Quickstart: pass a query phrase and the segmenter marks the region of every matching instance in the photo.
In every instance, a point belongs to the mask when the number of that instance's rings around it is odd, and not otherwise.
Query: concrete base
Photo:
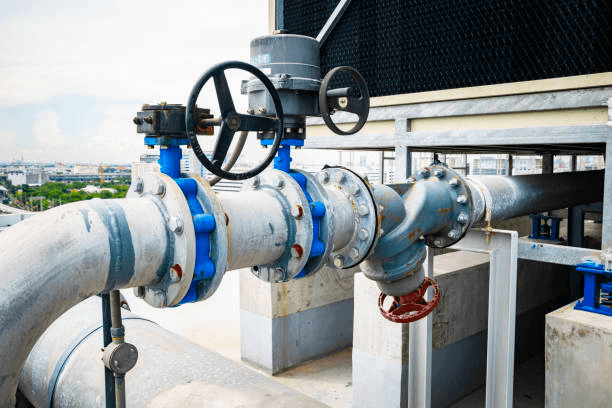
[[[313,276],[295,280],[286,283],[272,284],[257,279],[247,270],[241,271],[240,282],[240,320],[241,356],[242,360],[272,374],[276,374],[310,360],[321,357],[351,346],[353,329],[353,278],[354,270],[340,271],[326,268]]]
[[[609,407],[612,403],[612,334],[612,317],[577,310],[573,309],[575,302],[548,314],[546,318],[546,407],[564,407]]]
[[[488,255],[468,252],[454,252],[434,257],[434,277],[438,282],[441,292],[441,300],[433,315],[432,344],[432,378],[431,407],[446,407],[484,384],[486,369],[487,319],[488,307]],[[355,320],[353,354],[353,407],[391,406],[406,407],[408,402],[406,389],[408,382],[408,346],[409,326],[388,322],[380,316],[376,302],[379,291],[374,283],[358,273],[355,277]],[[526,360],[543,350],[544,314],[559,304],[559,299],[564,297],[567,291],[567,270],[557,266],[520,260],[518,267],[516,350],[515,354],[517,362]]]

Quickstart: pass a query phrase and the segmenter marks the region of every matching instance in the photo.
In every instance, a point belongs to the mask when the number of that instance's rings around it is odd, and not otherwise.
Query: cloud
[[[45,150],[51,150],[64,149],[69,147],[69,139],[63,134],[59,124],[60,119],[56,111],[44,109],[38,112],[37,117],[32,127],[32,131],[36,145],[36,146]]]
[[[145,101],[186,100],[192,86],[202,72],[215,63],[230,59],[249,60],[249,40],[267,32],[267,0],[248,2],[233,0],[203,3],[199,1],[175,0],[170,8],[166,2],[135,1],[125,2],[111,1],[105,3],[106,11],[100,13],[94,1],[86,6],[80,5],[76,12],[69,1],[48,14],[17,13],[4,19],[0,25],[0,105],[38,103],[58,94],[84,94],[95,97],[114,98],[137,98]],[[22,8],[27,8],[31,1],[24,0]]]
[[[0,160],[13,160],[18,158],[17,145],[16,143],[17,139],[17,133],[12,131],[2,130],[0,128],[0,142],[1,146],[0,151]]]

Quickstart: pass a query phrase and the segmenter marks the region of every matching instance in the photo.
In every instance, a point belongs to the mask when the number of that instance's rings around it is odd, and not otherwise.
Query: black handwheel
[[[319,109],[322,117],[327,126],[335,133],[341,135],[350,135],[355,133],[361,129],[366,122],[369,112],[369,94],[366,83],[362,76],[355,69],[345,66],[341,66],[333,69],[327,73],[322,82],[319,92]],[[336,111],[346,111],[358,115],[358,121],[350,130],[344,131],[338,128],[331,118],[331,115]],[[352,87],[328,90],[332,77],[339,72],[345,72],[351,76],[357,83],[359,88],[359,95]]]
[[[204,167],[219,177],[234,180],[242,180],[250,178],[260,173],[270,164],[277,152],[282,139],[284,130],[282,105],[278,93],[269,79],[257,68],[249,64],[238,61],[228,61],[214,66],[204,73],[192,89],[186,108],[186,132],[190,143],[195,154]],[[240,69],[249,72],[262,81],[272,98],[276,113],[276,118],[254,115],[240,114],[236,112],[224,71],[228,69]],[[275,131],[275,137],[267,157],[259,166],[242,173],[235,173],[221,169],[234,135],[238,131],[258,131],[262,132]],[[203,87],[211,77],[213,78],[218,101],[221,112],[221,120],[205,120],[203,124],[207,126],[212,125],[221,126],[213,151],[211,160],[203,153],[196,136],[195,112],[197,99]]]

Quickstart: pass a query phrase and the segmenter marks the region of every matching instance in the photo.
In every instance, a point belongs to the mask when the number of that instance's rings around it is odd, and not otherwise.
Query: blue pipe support
[[[160,157],[158,161],[160,168],[161,172],[169,176],[174,179],[180,178],[180,161],[182,157],[182,152],[180,146],[160,146]]]
[[[604,265],[590,261],[577,265],[576,270],[584,274],[584,300],[576,302],[575,309],[610,316],[612,316],[612,308],[601,304],[600,300],[602,288],[607,293],[612,287],[611,283],[612,279],[612,272],[605,271]]]

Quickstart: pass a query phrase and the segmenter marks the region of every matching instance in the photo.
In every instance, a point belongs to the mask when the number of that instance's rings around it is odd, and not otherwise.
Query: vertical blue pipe
[[[158,161],[160,168],[161,172],[175,179],[180,177],[180,161],[182,156],[182,152],[180,146],[160,146],[160,157]]]
[[[292,159],[290,156],[291,152],[291,146],[287,145],[281,145],[274,160],[274,168],[282,171],[288,173],[290,172],[290,167]]]

